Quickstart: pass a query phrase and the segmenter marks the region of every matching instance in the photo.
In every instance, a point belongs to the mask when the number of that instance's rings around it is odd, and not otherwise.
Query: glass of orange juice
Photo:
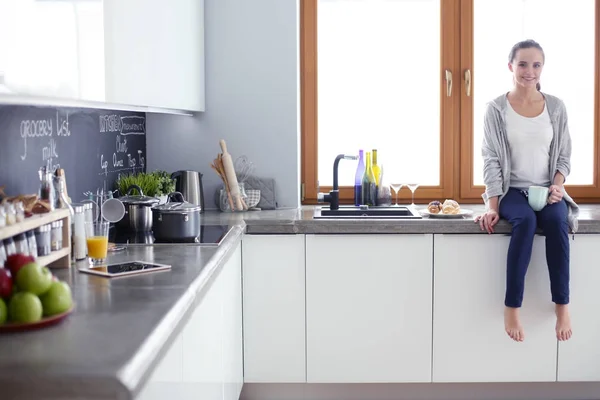
[[[92,222],[86,222],[86,230],[87,235],[86,239],[88,252],[88,256],[94,265],[104,263],[107,257],[108,243],[109,221],[94,221]]]

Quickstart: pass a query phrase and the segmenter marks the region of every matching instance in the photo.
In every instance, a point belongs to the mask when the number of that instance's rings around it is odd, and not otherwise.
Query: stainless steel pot
[[[157,198],[144,195],[142,190],[138,185],[133,185],[129,187],[126,195],[119,198],[125,206],[125,215],[117,224],[117,229],[121,231],[147,232],[152,230],[153,224],[151,207],[159,202]],[[140,195],[131,195],[133,189],[137,189]]]
[[[200,218],[201,206],[192,204],[183,200],[182,194],[178,192],[169,194],[167,203],[152,207],[153,232],[156,240],[161,241],[186,242],[196,240],[200,235]]]

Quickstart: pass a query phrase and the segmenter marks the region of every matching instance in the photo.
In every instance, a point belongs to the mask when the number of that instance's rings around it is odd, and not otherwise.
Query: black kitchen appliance
[[[154,236],[152,232],[134,232],[122,231],[112,228],[109,233],[109,242],[117,244],[137,245],[160,244],[192,244],[204,246],[218,246],[225,238],[232,228],[227,225],[211,224],[201,224],[200,229],[200,236],[184,240],[173,241],[163,240],[157,240]]]

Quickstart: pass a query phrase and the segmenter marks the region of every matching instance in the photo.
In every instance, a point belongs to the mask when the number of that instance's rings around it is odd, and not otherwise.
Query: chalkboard
[[[4,186],[7,196],[38,193],[39,187],[39,169],[46,164],[53,171],[59,167],[65,170],[68,193],[74,203],[85,199],[84,193],[90,191],[95,194],[98,189],[114,189],[114,183],[122,173],[145,171],[146,143],[145,113],[83,108],[64,108],[0,105],[0,186]]]

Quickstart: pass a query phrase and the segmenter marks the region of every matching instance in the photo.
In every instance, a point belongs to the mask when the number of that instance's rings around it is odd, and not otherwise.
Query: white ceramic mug
[[[541,186],[530,186],[528,190],[528,202],[531,207],[534,211],[540,211],[546,206],[548,202],[549,192],[549,188]]]

